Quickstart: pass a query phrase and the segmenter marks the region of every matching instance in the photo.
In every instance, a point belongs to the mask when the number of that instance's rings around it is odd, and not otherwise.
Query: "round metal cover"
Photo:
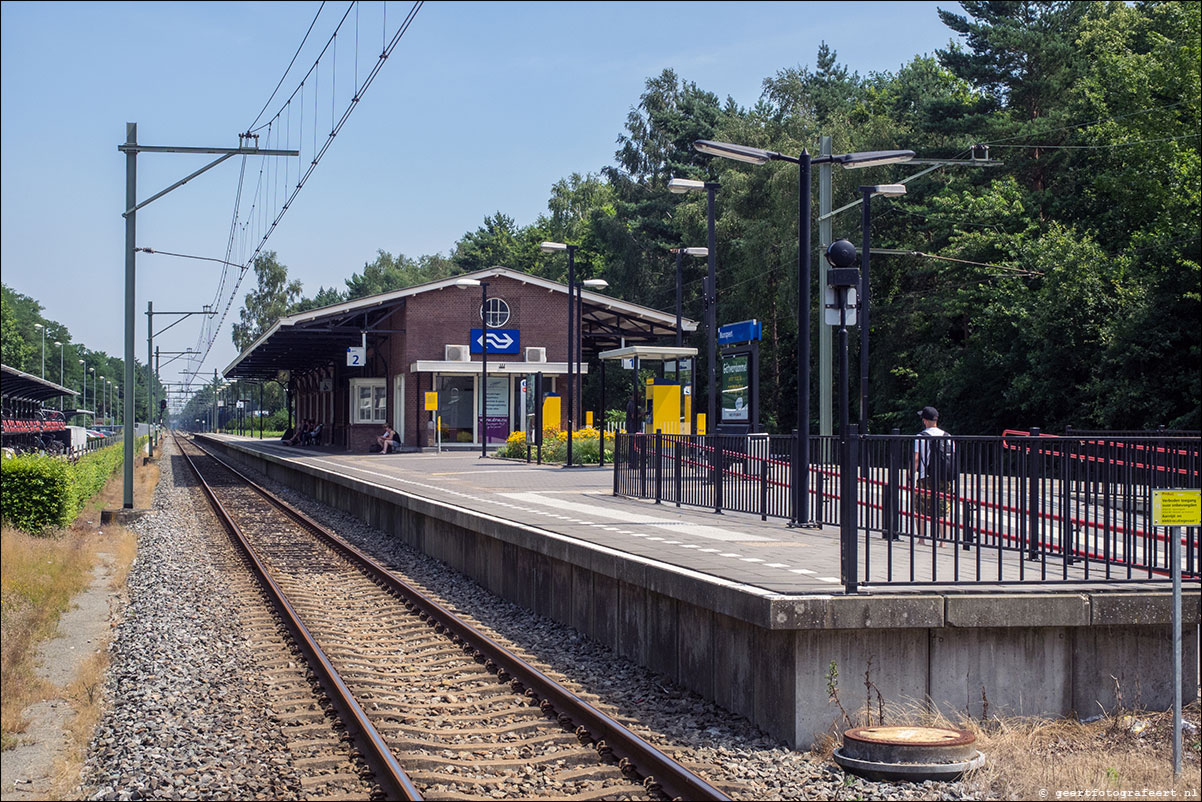
[[[871,780],[895,780],[913,782],[920,782],[925,780],[948,781],[956,780],[966,772],[981,767],[985,761],[985,755],[977,750],[968,760],[949,763],[897,763],[873,761],[856,759],[846,756],[843,749],[836,749],[833,756],[836,763],[847,771]]]
[[[850,729],[845,732],[842,753],[847,758],[878,763],[958,763],[972,759],[976,751],[974,747],[976,737],[971,732],[946,728],[915,726],[881,726]]]

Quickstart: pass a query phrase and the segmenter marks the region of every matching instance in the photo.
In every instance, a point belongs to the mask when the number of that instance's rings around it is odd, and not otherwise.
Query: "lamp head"
[[[708,247],[689,247],[681,250],[686,255],[697,257],[708,257]]]
[[[59,341],[55,341],[54,344],[55,346],[59,346],[60,348],[63,344]]]
[[[478,287],[481,283],[478,279],[460,278],[454,282],[455,286],[461,288]]]
[[[906,150],[898,150],[896,151],[883,151],[861,152],[838,155],[831,157],[832,161],[840,164],[847,169],[855,169],[910,161],[915,155],[914,151]]]
[[[706,140],[698,140],[693,143],[693,148],[699,152],[757,165],[762,165],[775,158],[779,158],[780,154],[774,152],[742,145]]]
[[[592,289],[602,289],[608,286],[608,281],[601,279],[588,279],[581,282],[583,286]]]
[[[867,192],[875,195],[892,196],[901,196],[907,193],[905,184],[888,184],[884,185],[879,185],[859,186],[861,193]]]
[[[565,244],[556,242],[544,241],[539,246],[541,251],[550,253],[553,252],[566,251],[569,247]]]
[[[39,329],[39,330],[44,328],[43,324],[37,323],[34,324],[35,329]]]
[[[705,182],[698,180],[679,178],[671,178],[667,184],[669,191],[675,194],[682,194],[691,191],[702,191],[705,187]]]

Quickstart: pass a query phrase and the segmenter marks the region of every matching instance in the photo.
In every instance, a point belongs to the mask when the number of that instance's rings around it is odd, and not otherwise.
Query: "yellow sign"
[[[1202,526],[1202,490],[1161,490],[1153,489],[1152,517],[1154,526]]]
[[[425,392],[425,411],[437,411],[438,407],[438,396],[437,392]]]

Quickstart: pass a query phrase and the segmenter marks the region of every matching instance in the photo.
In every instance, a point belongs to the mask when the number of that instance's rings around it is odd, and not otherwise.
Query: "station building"
[[[542,376],[544,394],[566,395],[568,371],[569,303],[568,285],[501,267],[494,267],[280,318],[223,371],[225,378],[279,382],[286,387],[294,421],[312,420],[322,425],[320,444],[345,447],[349,451],[367,452],[386,423],[392,424],[406,449],[431,448],[439,438],[444,447],[479,447],[484,435],[490,444],[502,444],[511,432],[529,428],[523,412],[533,412],[535,377]],[[628,346],[651,345],[676,334],[676,316],[583,288],[579,293],[578,342],[582,357],[579,373],[586,374],[599,353]],[[486,419],[480,420],[483,315],[488,315]],[[440,430],[436,434],[433,412],[426,410],[427,393],[436,392]],[[561,404],[560,420],[543,422],[544,427],[566,425],[566,404]],[[465,278],[487,283],[486,288],[459,286]],[[696,331],[695,321],[682,319],[681,330]]]

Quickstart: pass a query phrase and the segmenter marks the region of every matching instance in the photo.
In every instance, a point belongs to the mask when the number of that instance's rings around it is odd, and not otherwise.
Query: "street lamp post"
[[[82,375],[82,402],[80,408],[86,410],[87,408],[87,397],[86,393],[87,373],[86,361],[83,359],[78,359],[78,363],[81,365]]]
[[[583,419],[583,398],[582,375],[581,367],[583,360],[583,289],[586,287],[593,290],[602,289],[608,286],[608,282],[603,279],[587,279],[577,283],[575,290],[576,298],[577,346],[575,354],[576,363],[576,380],[581,386],[577,388],[577,394],[579,419]],[[602,449],[604,444],[602,439],[601,444]]]
[[[880,185],[860,186],[859,189],[862,194],[862,232],[861,269],[859,293],[860,359],[860,390],[859,433],[868,434],[869,345],[869,320],[870,298],[869,266],[870,244],[870,200],[874,195],[899,196],[906,194],[905,184]],[[869,462],[865,461],[864,469],[867,470]]]
[[[461,278],[455,282],[456,286],[463,288],[478,286],[481,288],[481,304],[480,308],[482,327],[481,349],[482,357],[482,369],[480,403],[480,414],[481,458],[485,458],[487,454],[488,425],[487,420],[487,400],[488,330],[487,289],[489,282],[475,279]]]
[[[60,340],[53,343],[60,348],[60,385],[64,387],[64,371],[63,348],[63,344]],[[60,405],[60,411],[64,409],[63,402],[63,396],[59,397]]]
[[[717,420],[717,362],[716,349],[717,337],[716,310],[716,244],[715,221],[715,195],[721,184],[711,181],[705,182],[689,179],[673,178],[668,183],[669,191],[678,194],[693,191],[705,190],[707,194],[707,248],[705,249],[707,258],[707,279],[705,291],[705,306],[707,333],[707,366],[709,378],[706,425],[707,432],[713,431]]]
[[[573,413],[574,395],[574,384],[573,363],[575,348],[574,320],[575,306],[573,297],[575,282],[574,255],[578,246],[562,243],[545,241],[540,244],[540,250],[547,253],[567,251],[569,264],[568,279],[568,348],[567,414],[566,418],[567,428],[566,457],[565,467],[572,467],[574,417]]]
[[[43,324],[35,323],[34,325],[35,329],[41,330],[42,334],[41,359],[41,378],[45,379],[45,328]]]
[[[689,247],[685,248],[676,248],[669,251],[676,254],[676,284],[675,288],[676,296],[676,331],[675,344],[678,348],[683,346],[682,317],[682,274],[683,270],[682,263],[684,255],[699,257],[708,256],[709,249],[702,247]]]
[[[909,150],[883,151],[822,155],[813,160],[805,148],[798,157],[736,144],[697,139],[694,143],[696,151],[757,165],[763,165],[770,161],[785,161],[799,165],[799,197],[798,286],[799,294],[797,359],[799,374],[797,412],[798,453],[793,472],[794,505],[791,526],[813,526],[809,511],[810,413],[810,372],[811,242],[811,164],[832,163],[851,169],[902,162],[912,159],[915,154]]]

